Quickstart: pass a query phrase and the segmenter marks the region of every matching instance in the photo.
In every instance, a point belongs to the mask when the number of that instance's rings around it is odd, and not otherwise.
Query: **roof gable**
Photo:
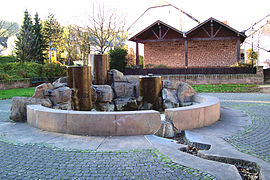
[[[171,26],[159,20],[158,20],[146,28],[129,39],[131,41],[136,41],[151,40],[155,40],[172,39],[176,39],[183,38],[183,32],[182,32]]]
[[[239,36],[242,42],[243,42],[246,37],[244,34],[236,30],[224,23],[219,21],[212,17],[207,20],[201,23],[192,29],[187,32],[186,35],[189,38],[205,38],[224,37],[235,37]]]

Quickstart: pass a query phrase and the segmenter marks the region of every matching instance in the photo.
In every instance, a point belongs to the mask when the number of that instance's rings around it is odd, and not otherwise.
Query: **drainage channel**
[[[204,159],[215,161],[228,164],[234,165],[237,169],[243,180],[262,180],[261,176],[260,167],[257,163],[245,160],[218,156],[206,155],[199,152],[201,150],[209,150],[211,146],[212,145],[195,142],[191,142],[189,141],[185,138],[185,134],[182,132],[181,134],[177,134],[173,139],[177,141],[179,143],[188,146],[179,149],[180,151],[185,152]]]

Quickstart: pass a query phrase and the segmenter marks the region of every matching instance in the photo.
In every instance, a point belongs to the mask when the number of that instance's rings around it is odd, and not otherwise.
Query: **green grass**
[[[219,84],[215,85],[210,84],[206,85],[192,85],[193,88],[198,92],[206,92],[227,93],[235,93],[248,92],[252,93],[253,92],[258,92],[259,90],[257,85],[253,84]]]
[[[0,64],[11,63],[12,62],[16,62],[16,61],[15,57],[11,56],[0,56]]]
[[[35,90],[35,87],[30,87],[32,88],[24,88],[12,89],[4,90],[0,90],[0,99],[10,99],[15,96],[31,97],[32,97]]]

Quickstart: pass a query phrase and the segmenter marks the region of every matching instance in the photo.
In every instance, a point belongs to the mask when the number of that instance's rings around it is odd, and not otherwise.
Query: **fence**
[[[151,69],[136,69],[126,68],[124,74],[127,75],[146,75],[150,74],[161,75],[167,75],[186,74],[256,74],[256,68],[246,67],[232,67],[230,68],[189,68],[175,69],[171,68]]]

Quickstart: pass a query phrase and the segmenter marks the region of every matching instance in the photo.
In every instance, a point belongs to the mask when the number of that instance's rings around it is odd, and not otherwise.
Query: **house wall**
[[[212,40],[210,41],[188,41],[188,67],[228,67],[236,62],[237,58],[237,40]],[[158,65],[162,64],[166,65],[171,68],[181,68],[185,67],[185,58],[184,41],[179,42],[158,42],[148,43],[144,44],[144,57],[145,65],[150,64]]]
[[[188,67],[228,67],[236,62],[237,58],[237,40],[214,40],[212,41],[188,41]]]
[[[154,42],[152,43],[148,43],[144,44],[144,63],[145,65],[150,64],[159,65],[161,64],[166,65],[171,68],[178,67],[184,67],[185,63],[184,46],[184,42]]]

